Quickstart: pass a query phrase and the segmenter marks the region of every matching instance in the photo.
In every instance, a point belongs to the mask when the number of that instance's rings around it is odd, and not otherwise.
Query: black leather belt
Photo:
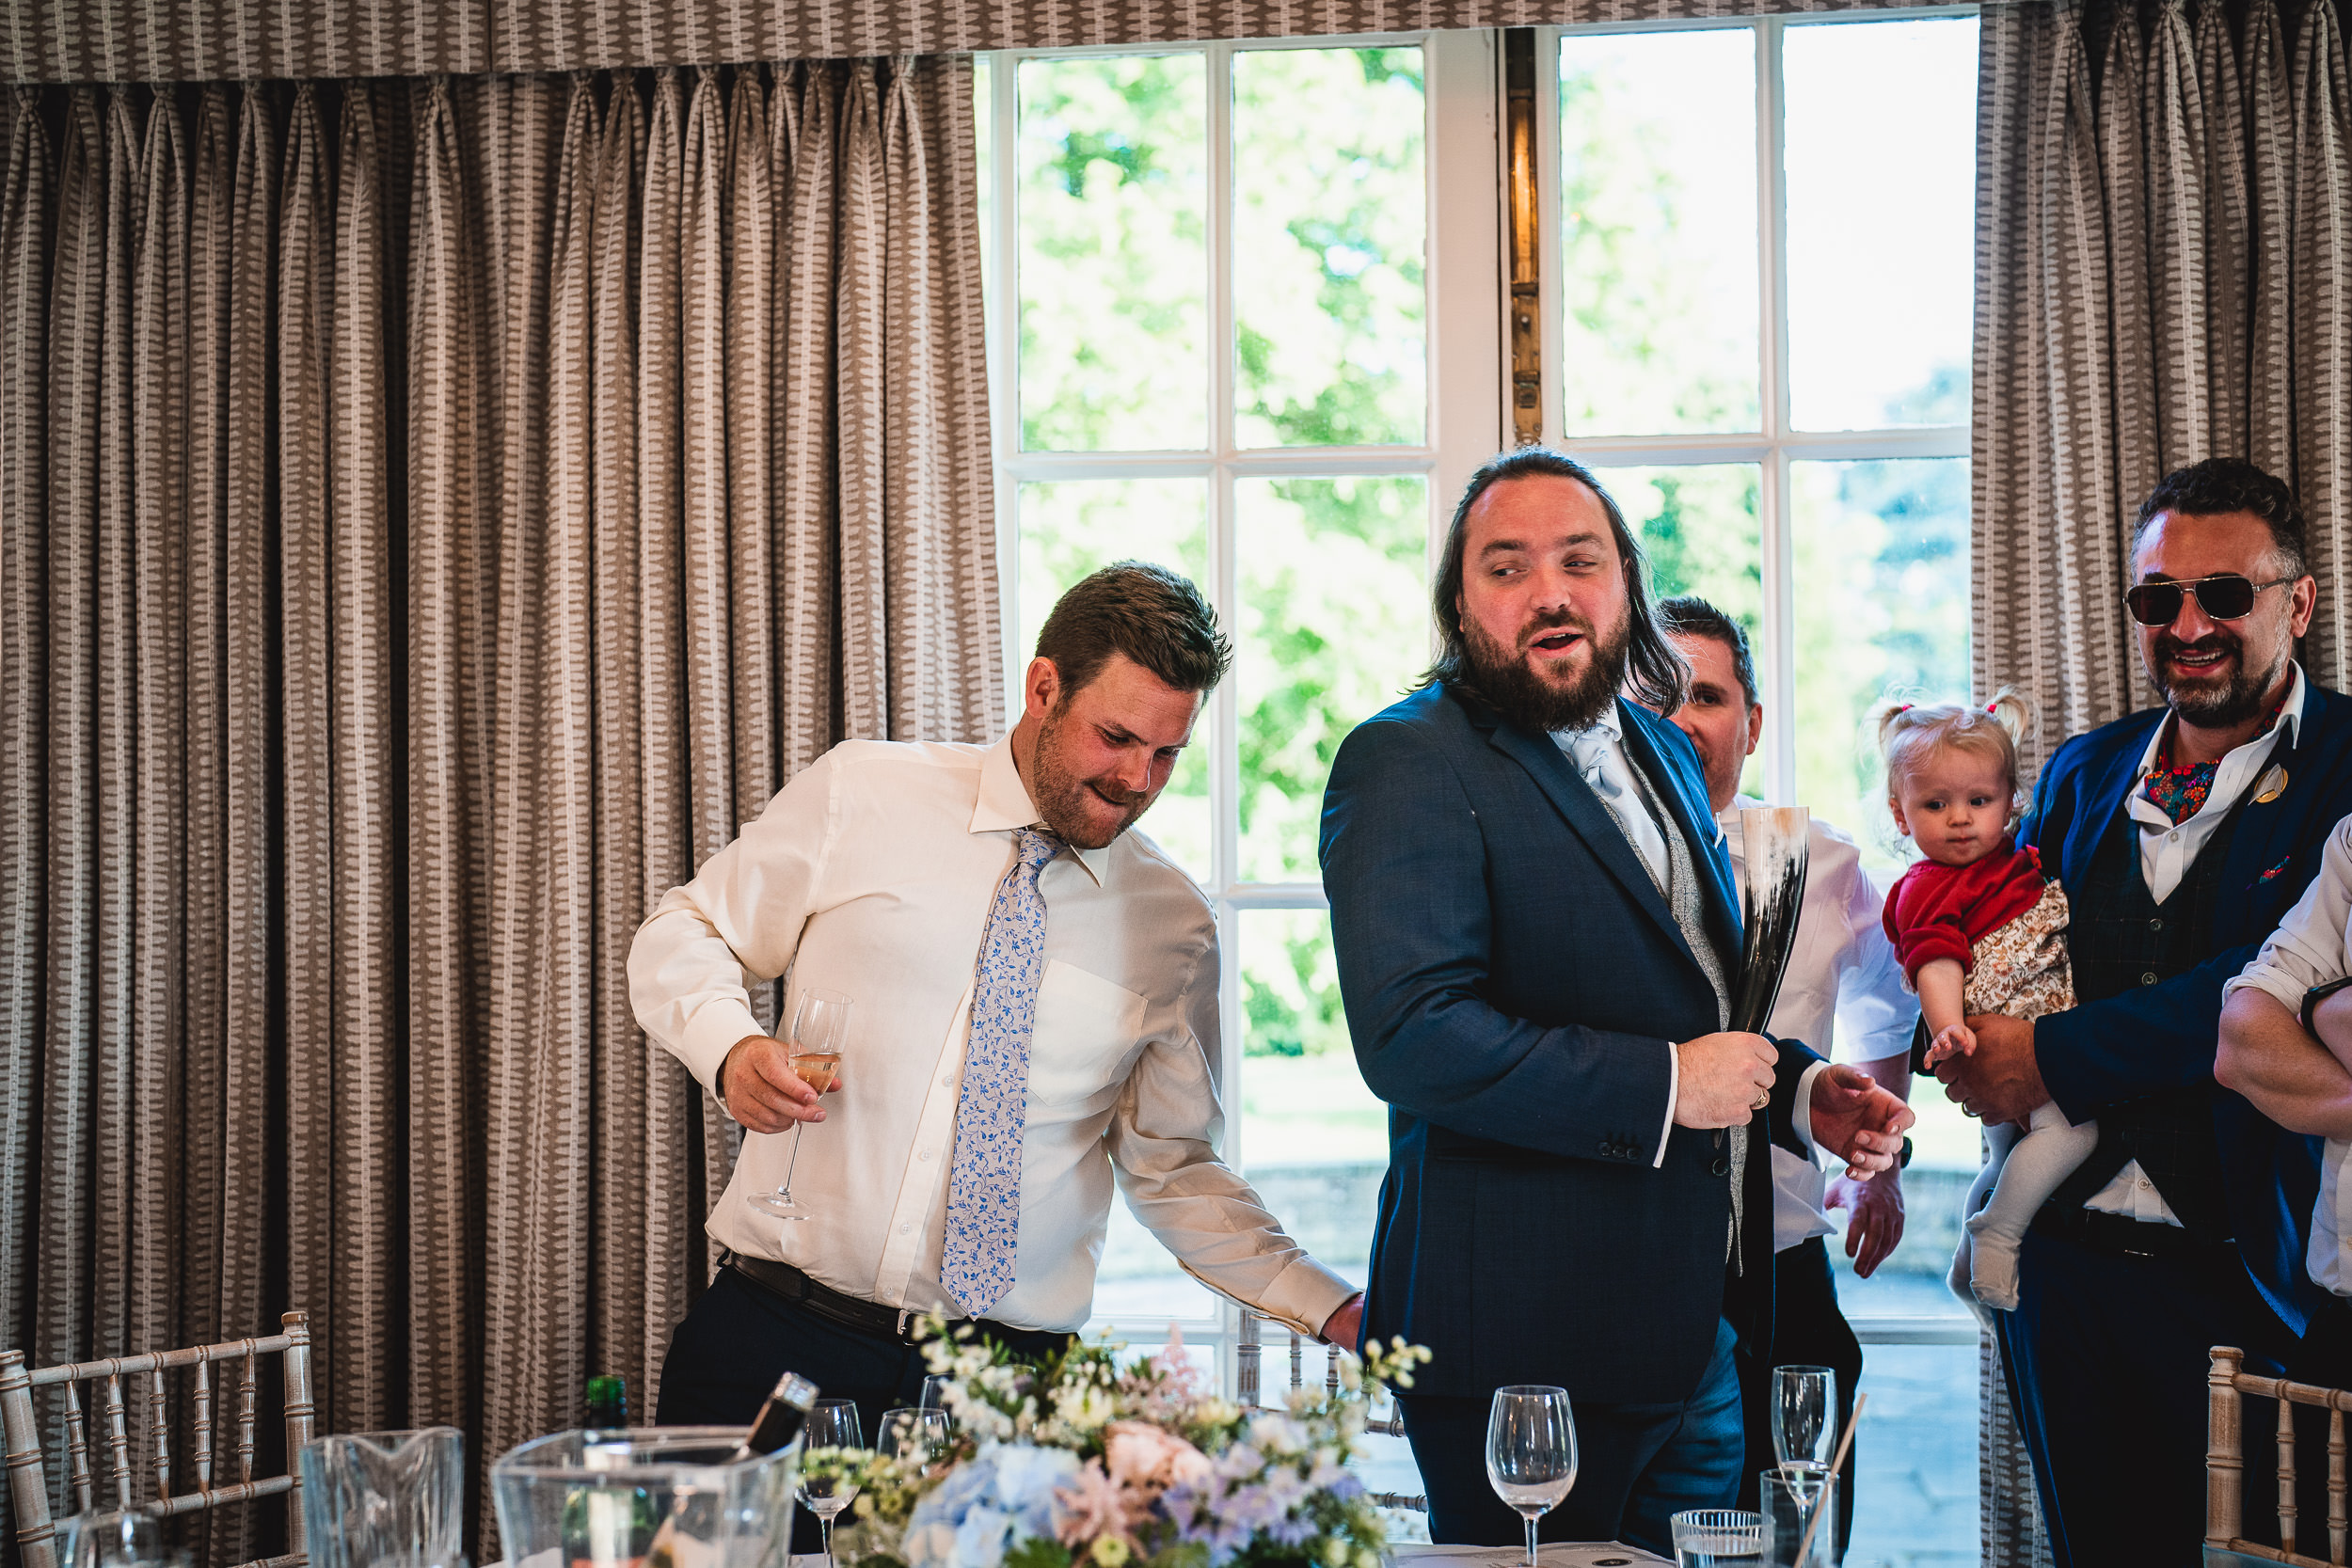
[[[765,1292],[845,1328],[908,1345],[918,1342],[914,1331],[924,1323],[928,1315],[913,1309],[893,1308],[850,1296],[825,1287],[796,1268],[781,1262],[730,1252],[723,1263]],[[979,1326],[990,1327],[983,1320]]]
[[[2106,1255],[2159,1259],[2205,1258],[2234,1246],[2233,1241],[2201,1241],[2176,1225],[2136,1220],[2123,1215],[2090,1209],[2044,1206],[2037,1214],[2030,1228],[2039,1235],[2065,1241]]]

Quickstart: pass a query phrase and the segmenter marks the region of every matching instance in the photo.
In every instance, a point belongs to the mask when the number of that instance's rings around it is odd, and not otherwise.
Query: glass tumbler
[[[533,1440],[510,1451],[492,1467],[491,1481],[503,1555],[512,1568],[627,1568],[658,1556],[692,1568],[784,1568],[802,1447],[799,1437],[773,1453],[737,1460],[742,1429],[683,1427],[632,1430],[625,1433],[567,1432]]]
[[[307,1548],[312,1568],[458,1568],[464,1558],[464,1439],[453,1426],[421,1430],[326,1436],[305,1444],[297,1456]]]
[[[173,1521],[136,1509],[75,1514],[57,1522],[57,1568],[188,1568],[191,1558],[173,1528]]]
[[[1821,1472],[1772,1468],[1760,1473],[1760,1506],[1765,1521],[1764,1568],[1837,1568],[1840,1557],[1837,1542],[1837,1476]]]
[[[1669,1520],[1677,1568],[1757,1568],[1762,1557],[1765,1528],[1763,1516],[1756,1512],[1733,1509],[1692,1509],[1674,1513]]]

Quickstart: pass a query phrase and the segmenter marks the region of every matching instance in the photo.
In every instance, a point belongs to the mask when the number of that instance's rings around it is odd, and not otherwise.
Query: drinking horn
[[[1743,950],[1737,994],[1729,1026],[1734,1031],[1761,1032],[1771,1015],[1788,963],[1800,919],[1809,855],[1809,811],[1803,807],[1758,807],[1740,811],[1745,869]]]

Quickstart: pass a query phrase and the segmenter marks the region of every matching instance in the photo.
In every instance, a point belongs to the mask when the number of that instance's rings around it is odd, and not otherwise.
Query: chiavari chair
[[[2347,1500],[2345,1412],[2352,1409],[2352,1392],[2245,1373],[2242,1349],[2216,1346],[2210,1351],[2207,1547],[2311,1568],[2330,1568],[2346,1562]],[[2243,1458],[2242,1398],[2249,1395],[2276,1402],[2277,1506],[2280,1547],[2259,1545],[2243,1539],[2245,1464]],[[2328,1411],[2327,1498],[2328,1555],[2323,1559],[2302,1551],[2302,1523],[2296,1495],[2298,1458],[2293,1414],[2297,1405]]]
[[[1240,1310],[1240,1335],[1237,1347],[1237,1394],[1244,1408],[1263,1407],[1261,1316],[1244,1307]],[[1306,1337],[1294,1329],[1289,1331],[1289,1388],[1305,1387]],[[1370,1493],[1370,1499],[1378,1506],[1426,1513],[1426,1495]],[[1340,1388],[1340,1349],[1325,1346],[1324,1384],[1327,1392],[1335,1396]],[[1391,1412],[1386,1418],[1367,1421],[1368,1433],[1403,1437],[1402,1413],[1394,1408],[1391,1400]]]
[[[55,1527],[34,1407],[34,1388],[62,1385],[65,1413],[67,1501],[75,1512],[133,1508],[162,1515],[180,1515],[281,1494],[286,1496],[288,1554],[244,1564],[240,1568],[304,1568],[308,1561],[295,1466],[299,1449],[310,1439],[313,1413],[308,1313],[284,1313],[280,1334],[223,1343],[27,1370],[22,1351],[0,1351],[0,1429],[4,1429],[8,1486],[23,1568],[56,1568]],[[257,1421],[256,1363],[265,1354],[282,1355],[286,1474],[256,1479],[254,1472]],[[173,1494],[165,1373],[192,1368],[195,1488]],[[135,1441],[131,1433],[128,1403],[144,1404],[143,1434]],[[234,1442],[227,1453],[217,1452],[216,1433],[233,1423]],[[82,1389],[87,1384],[92,1400],[86,1412]]]

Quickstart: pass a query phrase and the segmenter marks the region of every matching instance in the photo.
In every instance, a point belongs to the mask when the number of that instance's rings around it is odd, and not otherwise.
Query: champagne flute
[[[896,1457],[918,1468],[927,1466],[932,1456],[945,1450],[950,1440],[950,1422],[945,1409],[921,1407],[897,1407],[882,1414],[877,1438],[877,1451],[886,1457]]]
[[[1817,1481],[1828,1472],[1836,1406],[1836,1373],[1830,1367],[1792,1364],[1772,1369],[1770,1410],[1772,1443],[1779,1468],[1795,1482]]]
[[[855,1449],[864,1447],[857,1405],[848,1399],[818,1400],[811,1408],[804,1426],[804,1450],[818,1449]],[[839,1474],[812,1476],[803,1465],[798,1490],[801,1502],[818,1516],[828,1568],[834,1568],[831,1530],[834,1518],[852,1502],[859,1489],[853,1480]]]
[[[1574,1484],[1578,1467],[1577,1442],[1568,1397],[1565,1388],[1544,1386],[1509,1386],[1498,1388],[1493,1396],[1486,1447],[1486,1465],[1490,1483],[1500,1498],[1523,1516],[1526,1537],[1526,1568],[1536,1568],[1538,1519],[1564,1499]]]
[[[834,1086],[852,999],[843,993],[815,987],[802,989],[790,1028],[789,1066],[796,1074],[820,1096]],[[753,1196],[748,1201],[754,1208],[785,1220],[803,1221],[812,1217],[812,1212],[792,1196],[791,1181],[804,1123],[796,1120],[792,1150],[783,1184],[774,1192]]]

